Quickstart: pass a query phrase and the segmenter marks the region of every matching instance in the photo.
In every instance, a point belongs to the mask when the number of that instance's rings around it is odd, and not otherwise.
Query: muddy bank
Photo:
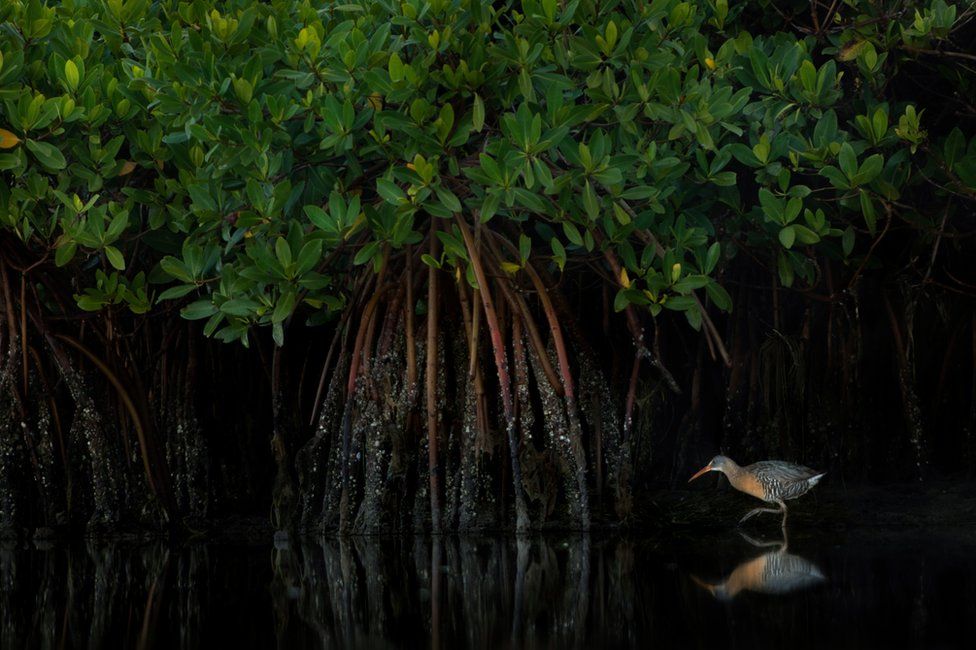
[[[929,530],[947,531],[976,541],[976,481],[955,482],[943,481],[936,483],[898,483],[879,485],[825,486],[796,501],[789,502],[789,534],[802,536],[823,532],[840,533],[870,529],[894,533],[902,530],[914,533]],[[737,530],[738,519],[761,502],[736,491],[724,484],[650,492],[636,495],[634,515],[625,522],[617,523],[608,512],[595,518],[590,530],[595,535],[620,534],[662,539],[721,535]],[[64,527],[54,528],[46,527],[24,532],[20,539],[42,545],[75,539],[136,542],[162,539],[177,543],[209,542],[259,544],[278,539],[321,539],[320,533],[291,532],[285,535],[278,532],[266,516],[250,515],[199,520],[168,532],[134,526],[103,527],[97,530]],[[779,533],[780,517],[770,514],[763,514],[751,520],[742,530],[770,535]],[[579,530],[568,521],[554,520],[540,533],[557,536],[578,534]],[[392,528],[367,535],[353,533],[350,537],[399,536],[411,537],[415,534]],[[481,528],[475,535],[513,534],[514,527]],[[337,534],[325,534],[326,538],[343,537]]]
[[[921,484],[917,482],[876,485],[820,486],[799,500],[789,502],[789,530],[824,530],[839,531],[863,527],[901,529],[955,528],[976,530],[976,482],[968,481],[961,482],[940,481]],[[639,501],[640,508],[631,527],[638,530],[659,529],[717,529],[735,527],[738,519],[761,502],[733,490],[724,480],[717,486],[712,482],[705,486],[656,492]],[[777,515],[763,514],[748,523],[748,529],[777,529],[780,521]]]

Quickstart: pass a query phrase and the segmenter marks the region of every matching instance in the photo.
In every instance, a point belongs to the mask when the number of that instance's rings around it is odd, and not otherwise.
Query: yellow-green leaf
[[[70,89],[73,91],[77,89],[80,82],[80,74],[77,65],[70,59],[65,62],[64,70],[65,74],[65,78]]]
[[[850,61],[856,58],[861,51],[867,46],[869,42],[865,40],[853,41],[846,44],[842,47],[838,55],[838,60],[843,61]]]
[[[388,71],[392,82],[396,83],[403,79],[404,75],[404,66],[398,54],[394,52],[391,55],[388,64]]]
[[[605,31],[605,38],[607,46],[607,54],[612,53],[617,42],[618,32],[615,22],[611,20],[608,24]]]
[[[125,261],[121,252],[113,246],[106,246],[104,251],[109,262],[114,268],[121,271],[125,269]]]
[[[521,266],[512,262],[502,261],[501,266],[504,271],[509,274],[514,274],[520,270]]]

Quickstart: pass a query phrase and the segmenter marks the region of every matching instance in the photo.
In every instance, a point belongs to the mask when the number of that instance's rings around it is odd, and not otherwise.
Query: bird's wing
[[[806,481],[821,473],[817,471],[807,467],[783,461],[762,461],[753,464],[745,468],[761,480],[773,480],[779,482],[795,482]]]
[[[775,553],[769,553],[770,557],[766,564],[762,579],[762,585],[757,591],[776,594],[784,594],[806,588],[824,582],[826,578],[817,565],[802,557],[786,553]]]

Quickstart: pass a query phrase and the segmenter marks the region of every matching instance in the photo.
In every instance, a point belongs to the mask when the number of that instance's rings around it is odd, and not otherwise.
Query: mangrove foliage
[[[261,512],[280,528],[351,532],[593,526],[648,514],[646,495],[721,448],[743,458],[785,457],[848,476],[924,477],[931,467],[959,471],[976,456],[976,272],[972,264],[976,198],[976,8],[943,0],[506,0],[271,0],[10,0],[0,13],[0,530],[189,526],[227,514]]]

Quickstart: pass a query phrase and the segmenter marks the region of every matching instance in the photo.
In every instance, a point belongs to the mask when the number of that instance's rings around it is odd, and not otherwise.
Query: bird
[[[740,532],[747,541],[756,546],[777,546],[776,550],[768,552],[741,563],[735,569],[724,581],[716,584],[706,582],[692,575],[693,582],[707,590],[719,600],[728,601],[743,591],[748,591],[773,595],[782,595],[808,588],[826,581],[826,578],[817,565],[802,557],[788,552],[788,542],[784,535],[783,543],[759,543]]]
[[[762,513],[781,513],[783,517],[781,526],[785,530],[787,518],[787,508],[785,501],[802,496],[818,483],[826,473],[817,471],[804,466],[778,460],[760,461],[744,467],[739,466],[735,461],[722,455],[716,455],[709,463],[690,478],[689,483],[706,473],[712,471],[723,472],[734,488],[769,503],[776,503],[780,509],[766,508],[756,508],[746,514],[737,524],[741,525],[755,515]]]

